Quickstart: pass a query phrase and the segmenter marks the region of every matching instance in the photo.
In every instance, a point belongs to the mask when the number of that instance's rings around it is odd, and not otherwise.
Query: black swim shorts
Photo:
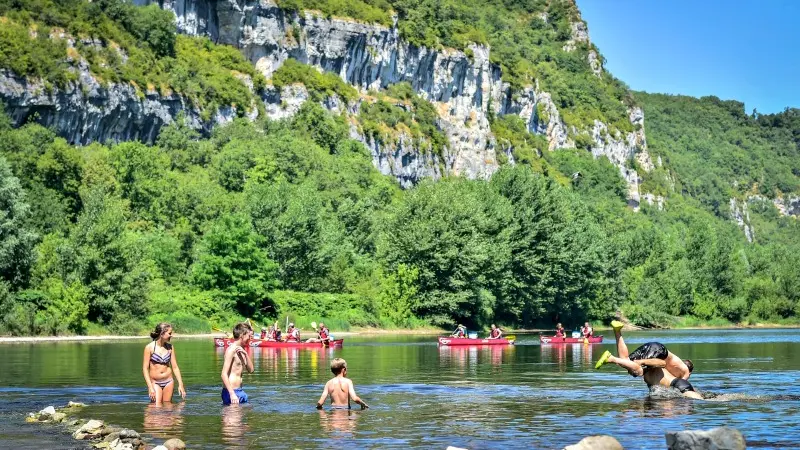
[[[694,389],[690,382],[684,379],[680,378],[675,378],[670,384],[670,386],[677,389],[682,393],[689,391],[694,391]]]
[[[658,359],[665,360],[668,355],[668,350],[663,344],[656,342],[649,342],[642,345],[628,355],[631,361],[646,359]]]

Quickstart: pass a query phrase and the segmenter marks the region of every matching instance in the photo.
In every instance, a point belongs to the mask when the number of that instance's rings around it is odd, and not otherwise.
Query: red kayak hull
[[[439,345],[446,346],[462,346],[493,345],[511,345],[515,342],[504,338],[496,339],[477,339],[461,338],[439,337],[438,340]]]
[[[580,344],[584,343],[584,338],[561,337],[549,336],[544,336],[540,335],[539,338],[541,344]],[[587,338],[589,344],[593,344],[602,343],[603,339],[602,335]]]
[[[294,342],[286,342],[272,341],[257,339],[251,339],[250,343],[250,347],[257,348],[341,348],[343,345],[343,339],[339,339],[331,341],[330,340],[327,346],[322,343]],[[214,343],[215,347],[227,347],[235,340],[231,338],[214,338]]]

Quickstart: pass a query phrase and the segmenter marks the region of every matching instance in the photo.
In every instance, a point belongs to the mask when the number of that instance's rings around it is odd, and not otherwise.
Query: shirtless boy
[[[249,400],[242,388],[242,375],[244,368],[250,373],[254,373],[253,361],[248,355],[246,349],[254,332],[249,324],[243,322],[236,325],[233,329],[233,335],[235,340],[225,352],[224,363],[222,368],[221,375],[223,386],[221,394],[223,405],[245,403]]]
[[[616,339],[618,356],[614,357],[609,351],[605,352],[598,361],[595,368],[599,368],[606,363],[614,363],[624,368],[634,377],[642,376],[648,386],[659,385],[666,387],[673,387],[677,389],[686,397],[698,399],[702,399],[701,395],[694,391],[693,386],[687,381],[693,369],[692,360],[682,360],[668,350],[663,344],[656,342],[648,342],[636,349],[633,353],[629,353],[626,345],[621,335],[621,330],[624,324],[618,321],[612,321],[612,326],[614,330]]]
[[[322,409],[326,399],[330,394],[331,400],[331,406],[336,409],[350,409],[350,400],[360,405],[362,410],[368,408],[368,405],[359,398],[354,389],[354,385],[350,379],[346,378],[347,370],[346,360],[340,358],[334,358],[331,363],[331,370],[335,377],[326,383],[322,394],[316,405],[316,409]]]

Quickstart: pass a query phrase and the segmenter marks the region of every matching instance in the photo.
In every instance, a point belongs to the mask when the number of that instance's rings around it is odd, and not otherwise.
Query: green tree
[[[242,314],[248,317],[260,317],[270,314],[269,310],[274,308],[268,298],[268,292],[279,286],[276,279],[277,265],[267,257],[260,244],[261,239],[254,231],[252,225],[247,217],[242,215],[223,215],[212,224],[198,245],[196,260],[192,267],[192,275],[195,284],[203,289],[216,291],[223,302],[233,307]]]
[[[89,304],[88,319],[94,322],[119,324],[146,316],[149,285],[153,268],[145,262],[135,235],[127,229],[127,207],[121,199],[106,195],[101,189],[92,189],[83,194],[84,208],[70,234],[68,243],[58,250],[61,261],[68,261],[71,272],[67,277],[76,277],[88,290],[87,296]]]
[[[19,181],[13,174],[4,157],[0,156],[0,280],[10,283],[12,288],[20,288],[25,286],[29,278],[29,272],[34,260],[33,248],[38,236],[25,226],[25,221],[29,213],[29,207],[25,200],[25,196]]]

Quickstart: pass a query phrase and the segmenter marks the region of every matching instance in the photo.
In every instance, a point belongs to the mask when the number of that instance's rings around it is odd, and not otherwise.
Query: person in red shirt
[[[556,328],[556,332],[555,337],[557,337],[561,338],[565,337],[565,332],[564,328],[561,323],[558,323]]]
[[[502,336],[502,331],[494,324],[492,324],[488,339],[500,339]]]
[[[463,325],[459,324],[457,328],[452,334],[451,336],[455,338],[466,338],[467,336],[466,331],[466,327]]]
[[[581,332],[584,338],[591,338],[593,335],[593,329],[590,325],[589,322],[585,322],[584,326],[581,328]]]

